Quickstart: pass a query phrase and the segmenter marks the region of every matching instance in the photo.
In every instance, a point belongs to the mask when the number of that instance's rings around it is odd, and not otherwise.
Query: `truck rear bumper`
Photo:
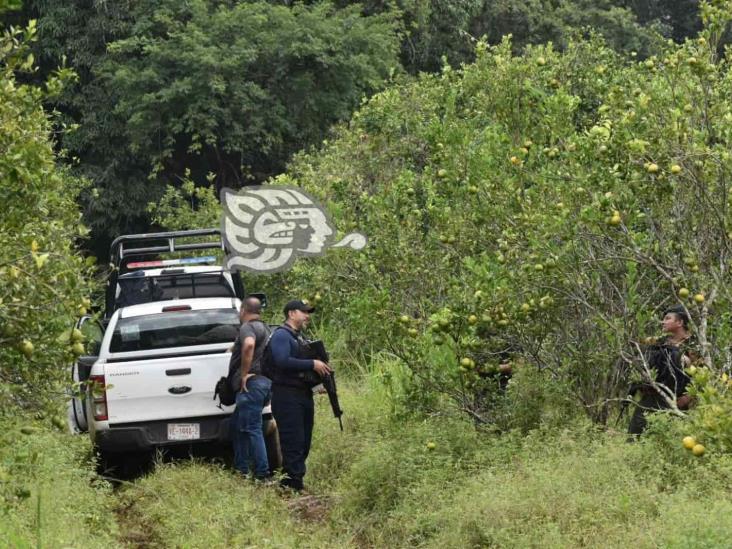
[[[127,452],[148,450],[165,446],[200,444],[230,441],[229,429],[230,415],[213,417],[183,418],[171,420],[132,423],[112,425],[106,430],[99,430],[94,433],[94,443],[101,450],[109,452]],[[186,440],[168,440],[168,424],[198,424],[200,434],[198,438]]]

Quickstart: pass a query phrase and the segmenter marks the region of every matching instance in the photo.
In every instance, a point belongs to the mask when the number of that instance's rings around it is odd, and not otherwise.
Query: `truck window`
[[[207,310],[178,311],[125,318],[120,318],[114,330],[109,352],[124,352],[150,350],[221,343],[231,343],[236,339],[240,323],[238,311],[234,309],[213,309]]]
[[[158,300],[184,299],[202,297],[235,297],[234,292],[229,283],[221,273],[214,274],[193,274],[170,276],[161,275],[155,278],[162,295]]]
[[[221,272],[212,273],[164,274],[156,276],[145,277],[142,270],[120,276],[118,282],[119,290],[116,300],[116,308],[124,307],[137,304],[176,299],[184,299],[202,297],[234,297],[235,293],[229,282]]]

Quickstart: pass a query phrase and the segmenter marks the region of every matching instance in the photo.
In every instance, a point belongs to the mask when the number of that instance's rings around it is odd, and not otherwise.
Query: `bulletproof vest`
[[[286,370],[281,368],[274,368],[274,374],[273,383],[300,388],[310,388],[317,384],[312,376],[318,377],[315,372],[307,371],[306,372]],[[294,358],[309,359],[307,352],[308,346],[307,342],[302,335],[295,332],[287,326],[283,326],[279,327],[286,330],[297,340],[298,348]]]

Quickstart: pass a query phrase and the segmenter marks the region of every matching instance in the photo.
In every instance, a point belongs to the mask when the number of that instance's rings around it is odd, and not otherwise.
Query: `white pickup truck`
[[[215,261],[215,257],[125,262],[123,274],[117,276],[107,301],[113,309],[105,327],[91,317],[82,317],[77,326],[84,334],[90,355],[81,357],[72,367],[72,380],[83,390],[70,400],[69,416],[72,429],[77,432],[88,431],[95,446],[105,455],[153,449],[173,445],[229,441],[229,419],[234,407],[220,406],[213,396],[216,381],[227,374],[231,354],[230,349],[238,333],[240,300],[232,274],[217,266],[200,265]],[[268,406],[263,412],[264,431],[267,435],[267,445],[275,464],[278,457],[276,428]],[[164,233],[180,240],[182,233]],[[156,235],[140,235],[149,240]]]

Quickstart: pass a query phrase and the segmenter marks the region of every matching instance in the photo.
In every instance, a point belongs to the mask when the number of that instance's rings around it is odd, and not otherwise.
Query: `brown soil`
[[[288,509],[300,520],[311,522],[321,522],[326,519],[329,511],[329,502],[327,497],[314,495],[303,495],[294,497],[287,502]]]
[[[154,529],[146,525],[143,518],[139,514],[134,501],[122,501],[115,511],[120,532],[119,542],[122,547],[131,548],[149,548],[162,547],[163,545],[157,537]]]

